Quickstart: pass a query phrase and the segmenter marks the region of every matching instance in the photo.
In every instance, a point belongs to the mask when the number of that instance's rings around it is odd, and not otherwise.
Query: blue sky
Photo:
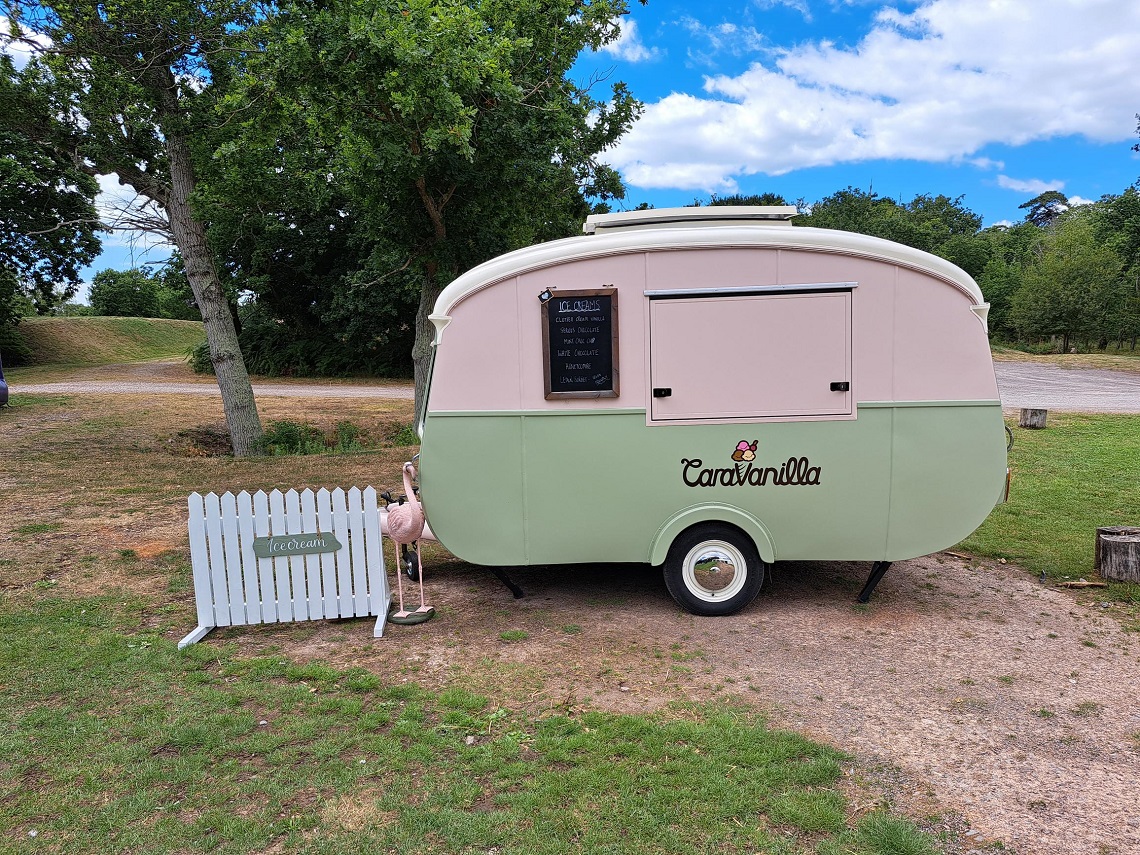
[[[774,192],[810,202],[849,186],[908,201],[920,193],[960,197],[990,225],[1022,219],[1018,206],[1046,189],[1059,189],[1077,204],[1124,190],[1140,177],[1140,156],[1133,152],[1140,101],[1140,2],[1133,0],[729,0],[722,2],[652,0],[645,6],[633,0],[619,40],[596,54],[583,55],[573,71],[580,83],[599,75],[626,82],[646,107],[642,119],[605,158],[620,170],[628,186],[625,208],[646,201],[658,207],[688,204],[711,194]],[[118,234],[105,237],[105,252],[84,275],[89,279],[96,270],[163,260],[167,249],[146,250],[154,239]],[[112,178],[103,180],[109,196],[123,193]],[[594,90],[598,98],[609,92],[604,81]]]
[[[1134,0],[935,0],[887,3],[870,0],[732,0],[706,3],[652,0],[646,7],[634,2],[619,41],[580,61],[575,71],[582,82],[599,73],[627,83],[646,108],[641,120],[608,157],[627,179],[629,208],[643,201],[662,206],[686,204],[710,194],[777,192],[789,199],[812,201],[849,186],[908,201],[919,193],[959,196],[990,225],[1023,218],[1018,206],[1046,189],[1058,189],[1078,203],[1121,192],[1140,177],[1140,158],[1132,150],[1140,105],[1140,4]]]

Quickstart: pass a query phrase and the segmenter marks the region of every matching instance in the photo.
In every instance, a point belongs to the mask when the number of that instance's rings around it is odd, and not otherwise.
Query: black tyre
[[[664,565],[664,580],[667,588],[677,603],[693,614],[712,616],[730,615],[738,611],[755,599],[764,581],[765,567],[751,539],[736,527],[720,523],[707,523],[687,529],[672,543]]]
[[[401,551],[401,562],[405,573],[412,581],[419,581],[420,577],[420,566],[418,546],[410,547],[403,543]]]

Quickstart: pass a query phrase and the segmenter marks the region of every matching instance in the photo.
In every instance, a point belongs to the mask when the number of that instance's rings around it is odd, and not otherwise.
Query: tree
[[[68,150],[56,144],[58,153],[72,157],[87,174],[114,175],[151,203],[148,215],[133,218],[128,225],[162,233],[178,247],[205,327],[235,455],[256,454],[261,426],[226,292],[207,243],[206,226],[194,208],[198,163],[210,156],[211,131],[223,120],[217,112],[219,99],[231,80],[230,62],[235,55],[253,48],[246,32],[256,21],[260,10],[248,0],[124,0],[97,4],[81,0],[0,0],[0,8],[10,21],[12,38],[20,39],[37,55],[30,65],[42,85],[37,90],[52,101],[53,114],[68,120]]]
[[[706,205],[711,206],[785,206],[789,204],[781,195],[769,192],[761,194],[746,195],[742,194],[734,194],[727,196],[712,195]],[[702,203],[698,200],[695,204],[698,206]]]
[[[318,2],[296,2],[274,25],[282,28],[261,57],[252,57],[251,82],[265,81],[264,88],[251,87],[245,103],[254,104],[273,96],[285,100],[276,113],[290,122],[305,121],[314,139],[334,156],[333,180],[354,204],[369,250],[371,287],[380,287],[404,271],[414,272],[418,293],[413,350],[417,407],[422,407],[434,329],[427,319],[442,288],[460,273],[491,256],[522,245],[573,233],[590,209],[587,198],[621,197],[620,177],[597,159],[631,124],[641,106],[617,83],[604,103],[568,79],[570,69],[582,48],[598,48],[617,37],[625,0],[420,0],[380,4],[350,0],[334,7]],[[250,133],[266,135],[266,125],[249,125]]]
[[[1115,334],[1119,320],[1117,315],[1123,303],[1123,291],[1120,275],[1123,265],[1118,253],[1097,238],[1092,212],[1078,211],[1058,218],[1051,229],[1042,236],[1031,261],[1024,270],[1022,284],[1012,300],[1012,319],[1020,334],[1029,337],[1061,336],[1063,352],[1067,352],[1075,338],[1101,339],[1109,329]]]
[[[1140,335],[1140,181],[1118,195],[1104,196],[1095,207],[1097,215],[1096,223],[1098,238],[1115,250],[1124,261],[1122,304],[1119,314],[1120,327],[1115,336],[1122,347],[1125,338],[1129,338],[1133,350]]]
[[[145,271],[138,268],[125,271],[106,269],[99,272],[94,277],[90,292],[90,302],[97,315],[121,317],[144,317],[151,318],[159,316],[158,295],[159,283]]]
[[[1015,331],[1011,316],[1011,307],[1013,298],[1022,285],[1022,268],[1020,264],[1010,263],[1000,256],[994,256],[989,259],[977,280],[985,298],[990,304],[988,319],[988,327],[991,336],[1007,341],[1014,337]]]
[[[811,206],[809,212],[796,218],[795,224],[844,230],[881,237],[941,256],[961,266],[972,276],[979,277],[989,258],[987,246],[976,238],[983,219],[964,205],[962,197],[918,195],[907,204],[849,187],[823,199]]]
[[[200,209],[210,222],[210,243],[223,262],[234,288],[244,295],[239,339],[250,370],[265,374],[333,374],[376,373],[411,375],[412,327],[418,302],[418,279],[397,251],[387,252],[374,237],[356,199],[363,194],[349,189],[354,183],[382,181],[382,176],[348,172],[337,150],[298,118],[288,100],[264,97],[258,100],[258,120],[246,126],[231,122],[204,178]]]
[[[1026,220],[1036,226],[1043,228],[1052,225],[1060,215],[1070,208],[1068,197],[1056,190],[1049,190],[1020,205],[1019,209],[1027,210]]]
[[[75,294],[80,283],[79,271],[97,256],[101,247],[96,232],[98,221],[93,201],[98,189],[96,180],[77,167],[64,151],[42,141],[42,137],[64,133],[51,110],[47,99],[37,90],[40,82],[35,69],[18,72],[10,56],[0,53],[0,326],[15,326],[29,301],[37,313],[46,314]]]

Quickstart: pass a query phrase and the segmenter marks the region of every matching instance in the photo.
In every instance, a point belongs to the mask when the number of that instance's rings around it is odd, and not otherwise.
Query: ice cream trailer
[[[874,563],[860,598],[865,601],[891,562],[946,549],[971,533],[1005,495],[1007,482],[1005,431],[986,329],[987,306],[976,283],[961,268],[925,252],[866,235],[793,226],[791,207],[702,207],[591,215],[580,237],[540,244],[495,258],[449,283],[434,305],[434,362],[419,428],[421,496],[430,528],[445,547],[463,560],[493,567],[602,562],[643,562],[662,567],[667,588],[682,606],[697,614],[730,614],[748,604],[760,590],[768,565],[779,560],[865,560]]]

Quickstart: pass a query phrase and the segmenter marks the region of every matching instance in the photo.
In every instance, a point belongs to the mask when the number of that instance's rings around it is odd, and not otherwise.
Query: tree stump
[[[1019,418],[1019,427],[1030,429],[1045,429],[1048,409],[1021,408]]]
[[[1099,571],[1102,578],[1120,581],[1140,582],[1140,527],[1109,526],[1097,528],[1094,555],[1094,569]]]

